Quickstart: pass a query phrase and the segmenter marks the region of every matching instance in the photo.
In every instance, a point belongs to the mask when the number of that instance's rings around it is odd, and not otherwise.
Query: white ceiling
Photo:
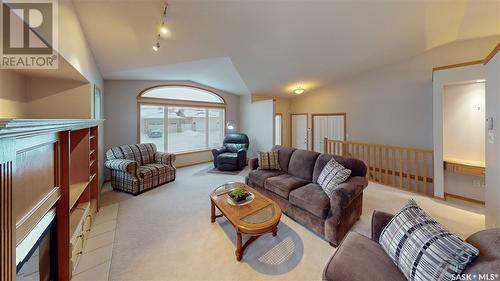
[[[233,1],[189,0],[169,0],[167,23],[172,33],[170,38],[163,41],[159,52],[154,52],[151,47],[155,39],[164,1],[150,0],[121,1],[117,0],[73,0],[85,33],[103,75],[105,79],[168,80],[190,80],[241,95],[245,94],[290,96],[291,88],[301,86],[309,90],[385,64],[414,56],[434,47],[454,41],[500,34],[500,1],[493,0],[415,1],[362,0],[342,1],[296,1],[288,0],[277,1],[237,0]]]

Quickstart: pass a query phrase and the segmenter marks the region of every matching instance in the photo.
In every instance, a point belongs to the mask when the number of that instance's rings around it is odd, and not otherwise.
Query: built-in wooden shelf
[[[90,120],[76,119],[72,120],[38,119],[0,119],[0,161],[0,169],[7,180],[0,180],[0,211],[2,218],[0,222],[0,264],[1,280],[12,281],[16,276],[16,245],[23,242],[15,239],[24,239],[38,222],[55,207],[56,215],[53,222],[57,238],[53,247],[57,262],[53,266],[57,280],[70,280],[85,247],[85,236],[91,228],[93,217],[98,210],[100,193],[98,161],[99,157],[99,128],[100,120]],[[17,177],[22,178],[22,181],[8,180]],[[17,190],[18,196],[14,196],[13,190]],[[34,160],[38,165],[32,165]]]
[[[89,182],[79,182],[81,183],[71,184],[70,187],[70,209],[72,209],[73,208],[80,197],[85,191],[87,187],[89,184]]]
[[[485,162],[479,161],[468,160],[453,158],[444,158],[444,169],[448,172],[460,174],[473,176],[480,177],[485,177]]]
[[[80,226],[82,225],[85,218],[87,216],[90,209],[90,202],[84,202],[86,203],[79,204],[78,207],[74,208],[71,212],[70,217],[70,241],[74,241],[77,240],[78,236],[80,236],[81,231]]]

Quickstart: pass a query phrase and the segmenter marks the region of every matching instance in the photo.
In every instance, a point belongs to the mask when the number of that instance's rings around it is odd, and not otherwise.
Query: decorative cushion
[[[224,145],[227,150],[228,151],[232,153],[237,153],[240,149],[244,147],[244,144],[230,143],[225,143]]]
[[[273,151],[269,152],[260,152],[258,153],[258,157],[259,169],[264,170],[281,170],[279,163],[278,152],[279,151]]]
[[[337,162],[332,158],[325,166],[320,174],[318,178],[318,183],[322,188],[330,199],[334,189],[340,184],[347,180],[351,174],[351,170],[345,168]]]
[[[468,264],[479,254],[479,250],[473,246],[465,242],[456,235],[450,232],[443,226],[426,214],[416,203],[413,199],[410,199],[406,205],[396,214],[382,232],[379,241],[380,245],[409,281],[420,280],[424,281],[431,280],[454,280],[454,276],[461,273]]]

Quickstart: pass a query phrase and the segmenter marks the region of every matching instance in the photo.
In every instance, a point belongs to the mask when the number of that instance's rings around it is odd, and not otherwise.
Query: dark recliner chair
[[[227,134],[223,141],[223,146],[217,149],[213,149],[212,152],[214,159],[214,167],[220,170],[225,171],[234,171],[243,169],[247,164],[247,152],[249,145],[249,140],[247,135],[236,133],[231,134]]]

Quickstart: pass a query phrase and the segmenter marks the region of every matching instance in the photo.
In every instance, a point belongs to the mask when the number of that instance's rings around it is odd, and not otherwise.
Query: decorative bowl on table
[[[243,188],[241,187],[237,187],[228,194],[231,199],[235,204],[239,204],[244,202],[247,198],[251,196],[251,193]]]

